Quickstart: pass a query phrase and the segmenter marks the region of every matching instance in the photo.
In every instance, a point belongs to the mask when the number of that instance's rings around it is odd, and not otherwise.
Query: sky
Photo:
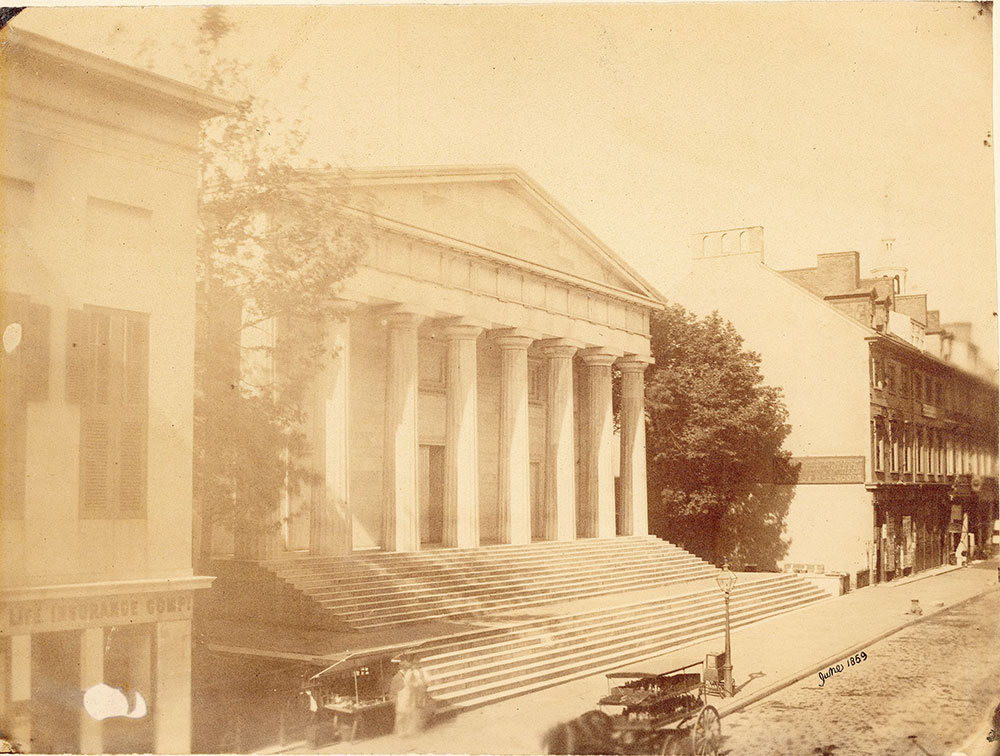
[[[448,164],[514,164],[521,168],[657,287],[666,292],[688,272],[688,238],[696,232],[753,225],[764,226],[766,264],[779,269],[812,266],[817,253],[859,250],[863,273],[873,266],[883,238],[894,238],[896,255],[909,267],[909,293],[924,293],[945,322],[969,320],[986,355],[996,358],[996,276],[992,87],[992,11],[972,2],[756,3],[578,5],[261,6],[229,8],[228,51],[247,63],[250,88],[282,114],[303,116],[309,133],[304,154],[338,166],[363,167]],[[20,15],[13,25],[188,81],[199,8],[145,8],[31,8]]]

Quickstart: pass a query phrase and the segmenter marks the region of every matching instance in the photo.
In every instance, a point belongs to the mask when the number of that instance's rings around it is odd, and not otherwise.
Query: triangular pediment
[[[517,169],[429,169],[357,170],[349,173],[348,204],[406,227],[496,253],[515,266],[520,262],[655,300],[661,299],[654,289]]]

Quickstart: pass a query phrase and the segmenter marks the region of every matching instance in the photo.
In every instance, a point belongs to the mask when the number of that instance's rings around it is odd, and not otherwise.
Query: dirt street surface
[[[731,756],[797,756],[805,753],[826,756],[875,756],[966,753],[981,756],[994,753],[995,743],[988,743],[990,716],[1000,700],[1000,592],[992,591],[958,607],[927,619],[865,649],[866,659],[850,666],[847,659],[840,661],[844,668],[822,682],[817,674],[724,719],[722,753]]]

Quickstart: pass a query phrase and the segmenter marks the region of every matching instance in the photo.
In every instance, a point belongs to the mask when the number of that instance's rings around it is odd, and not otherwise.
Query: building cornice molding
[[[99,597],[123,594],[148,593],[156,593],[208,589],[216,578],[210,576],[188,576],[184,577],[105,581],[5,588],[0,591],[0,604],[18,601],[35,601],[74,598]]]
[[[101,56],[13,26],[9,25],[0,32],[0,57],[5,67],[15,63],[32,61],[49,68],[55,76],[65,76],[67,70],[76,72],[88,82],[95,83],[102,79],[114,79],[119,91],[141,101],[157,100],[158,104],[187,114],[199,120],[230,112],[235,108],[233,103],[196,87]]]
[[[952,371],[964,377],[972,379],[993,390],[998,390],[998,385],[985,376],[972,372],[952,363],[943,360],[932,353],[905,342],[880,333],[875,333],[866,337],[866,341],[893,349],[900,353],[906,353],[910,356],[923,358],[934,364],[936,368]]]
[[[657,300],[593,281],[521,259],[496,250],[483,247],[435,232],[431,230],[414,226],[355,207],[343,206],[345,214],[357,219],[367,221],[384,230],[478,258],[506,268],[530,273],[580,290],[598,294],[652,310],[664,310],[664,304]]]

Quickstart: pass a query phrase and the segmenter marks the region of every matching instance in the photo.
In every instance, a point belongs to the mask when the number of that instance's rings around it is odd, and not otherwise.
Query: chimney
[[[856,250],[832,253],[818,254],[816,273],[817,279],[824,296],[831,296],[850,293],[856,290],[859,284],[859,254]]]
[[[940,314],[940,310],[934,310],[932,311],[927,311],[927,333],[933,333],[941,331]]]
[[[927,294],[914,294],[910,295],[897,296],[895,299],[895,307],[896,311],[906,314],[913,320],[923,325],[927,325],[927,321],[928,315],[926,302]]]

